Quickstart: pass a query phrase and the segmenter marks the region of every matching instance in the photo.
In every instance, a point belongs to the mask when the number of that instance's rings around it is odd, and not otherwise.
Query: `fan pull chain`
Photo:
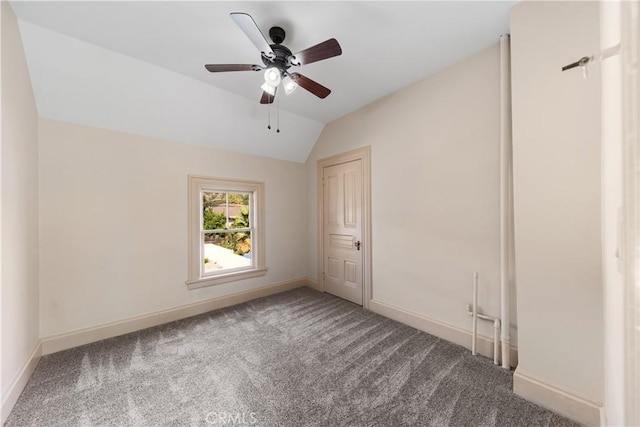
[[[277,128],[276,132],[279,133],[280,133],[279,124],[279,102],[280,96],[276,102],[277,102],[276,108],[277,106]]]
[[[268,127],[266,127],[270,130],[271,128],[270,119],[271,121],[270,116],[270,107],[271,103],[270,102],[266,105],[268,105]],[[269,94],[268,96],[270,96]]]

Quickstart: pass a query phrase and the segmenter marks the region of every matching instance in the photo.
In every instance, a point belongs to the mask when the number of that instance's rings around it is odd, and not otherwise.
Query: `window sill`
[[[267,268],[257,268],[247,271],[233,272],[225,274],[220,274],[210,277],[208,277],[185,281],[189,290],[231,282],[255,277],[264,276],[267,272]]]

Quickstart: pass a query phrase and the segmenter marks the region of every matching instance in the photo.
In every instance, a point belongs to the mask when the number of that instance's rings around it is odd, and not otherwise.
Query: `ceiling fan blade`
[[[230,13],[231,17],[234,21],[258,49],[267,56],[271,58],[275,57],[274,53],[266,39],[253,19],[248,13]]]
[[[275,92],[274,95],[270,95],[268,92],[264,91],[263,92],[260,102],[262,104],[270,104],[274,102],[275,97],[277,93],[277,87]]]
[[[208,64],[204,67],[210,72],[217,72],[240,71],[259,71],[264,68],[257,65],[243,64]]]
[[[300,86],[318,97],[322,99],[326,98],[331,92],[331,90],[312,80],[307,77],[302,75],[298,73],[293,73],[289,76]]]
[[[333,38],[294,54],[295,59],[291,61],[293,65],[303,65],[308,64],[329,58],[341,55],[342,54],[342,50],[337,40]]]

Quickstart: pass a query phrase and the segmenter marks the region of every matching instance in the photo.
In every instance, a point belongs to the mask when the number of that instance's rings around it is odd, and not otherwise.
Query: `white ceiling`
[[[508,10],[514,1],[428,2],[289,2],[271,1],[249,2],[159,2],[145,1],[81,2],[12,2],[15,13],[21,21],[21,29],[40,116],[296,161],[304,161],[325,124],[434,73],[497,42],[500,34],[508,32]],[[342,56],[300,67],[297,71],[332,89],[328,98],[321,100],[300,88],[288,96],[279,96],[281,134],[266,130],[267,107],[259,104],[262,74],[254,72],[209,73],[202,66],[207,63],[260,63],[259,52],[229,17],[230,12],[248,12],[266,35],[271,26],[279,25],[288,32],[284,44],[295,52],[333,37],[342,45]]]

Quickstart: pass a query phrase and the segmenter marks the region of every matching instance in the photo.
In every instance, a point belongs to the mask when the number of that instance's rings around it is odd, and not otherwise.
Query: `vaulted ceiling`
[[[86,2],[27,1],[11,3],[19,20],[39,114],[43,117],[304,163],[325,124],[424,78],[497,42],[499,34],[508,32],[508,11],[513,1],[373,2],[301,2],[268,1],[248,2],[124,1]],[[259,104],[263,75],[254,71],[209,74],[202,65],[214,63],[261,64],[258,50],[229,17],[230,12],[246,12],[252,16],[265,35],[271,26],[278,25],[286,30],[285,45],[295,52],[333,37],[339,41],[343,51],[341,56],[300,67],[297,71],[330,88],[332,92],[324,101],[299,88],[288,97],[281,93],[270,108]],[[272,130],[266,129],[270,114]],[[281,133],[275,132],[278,120]]]

